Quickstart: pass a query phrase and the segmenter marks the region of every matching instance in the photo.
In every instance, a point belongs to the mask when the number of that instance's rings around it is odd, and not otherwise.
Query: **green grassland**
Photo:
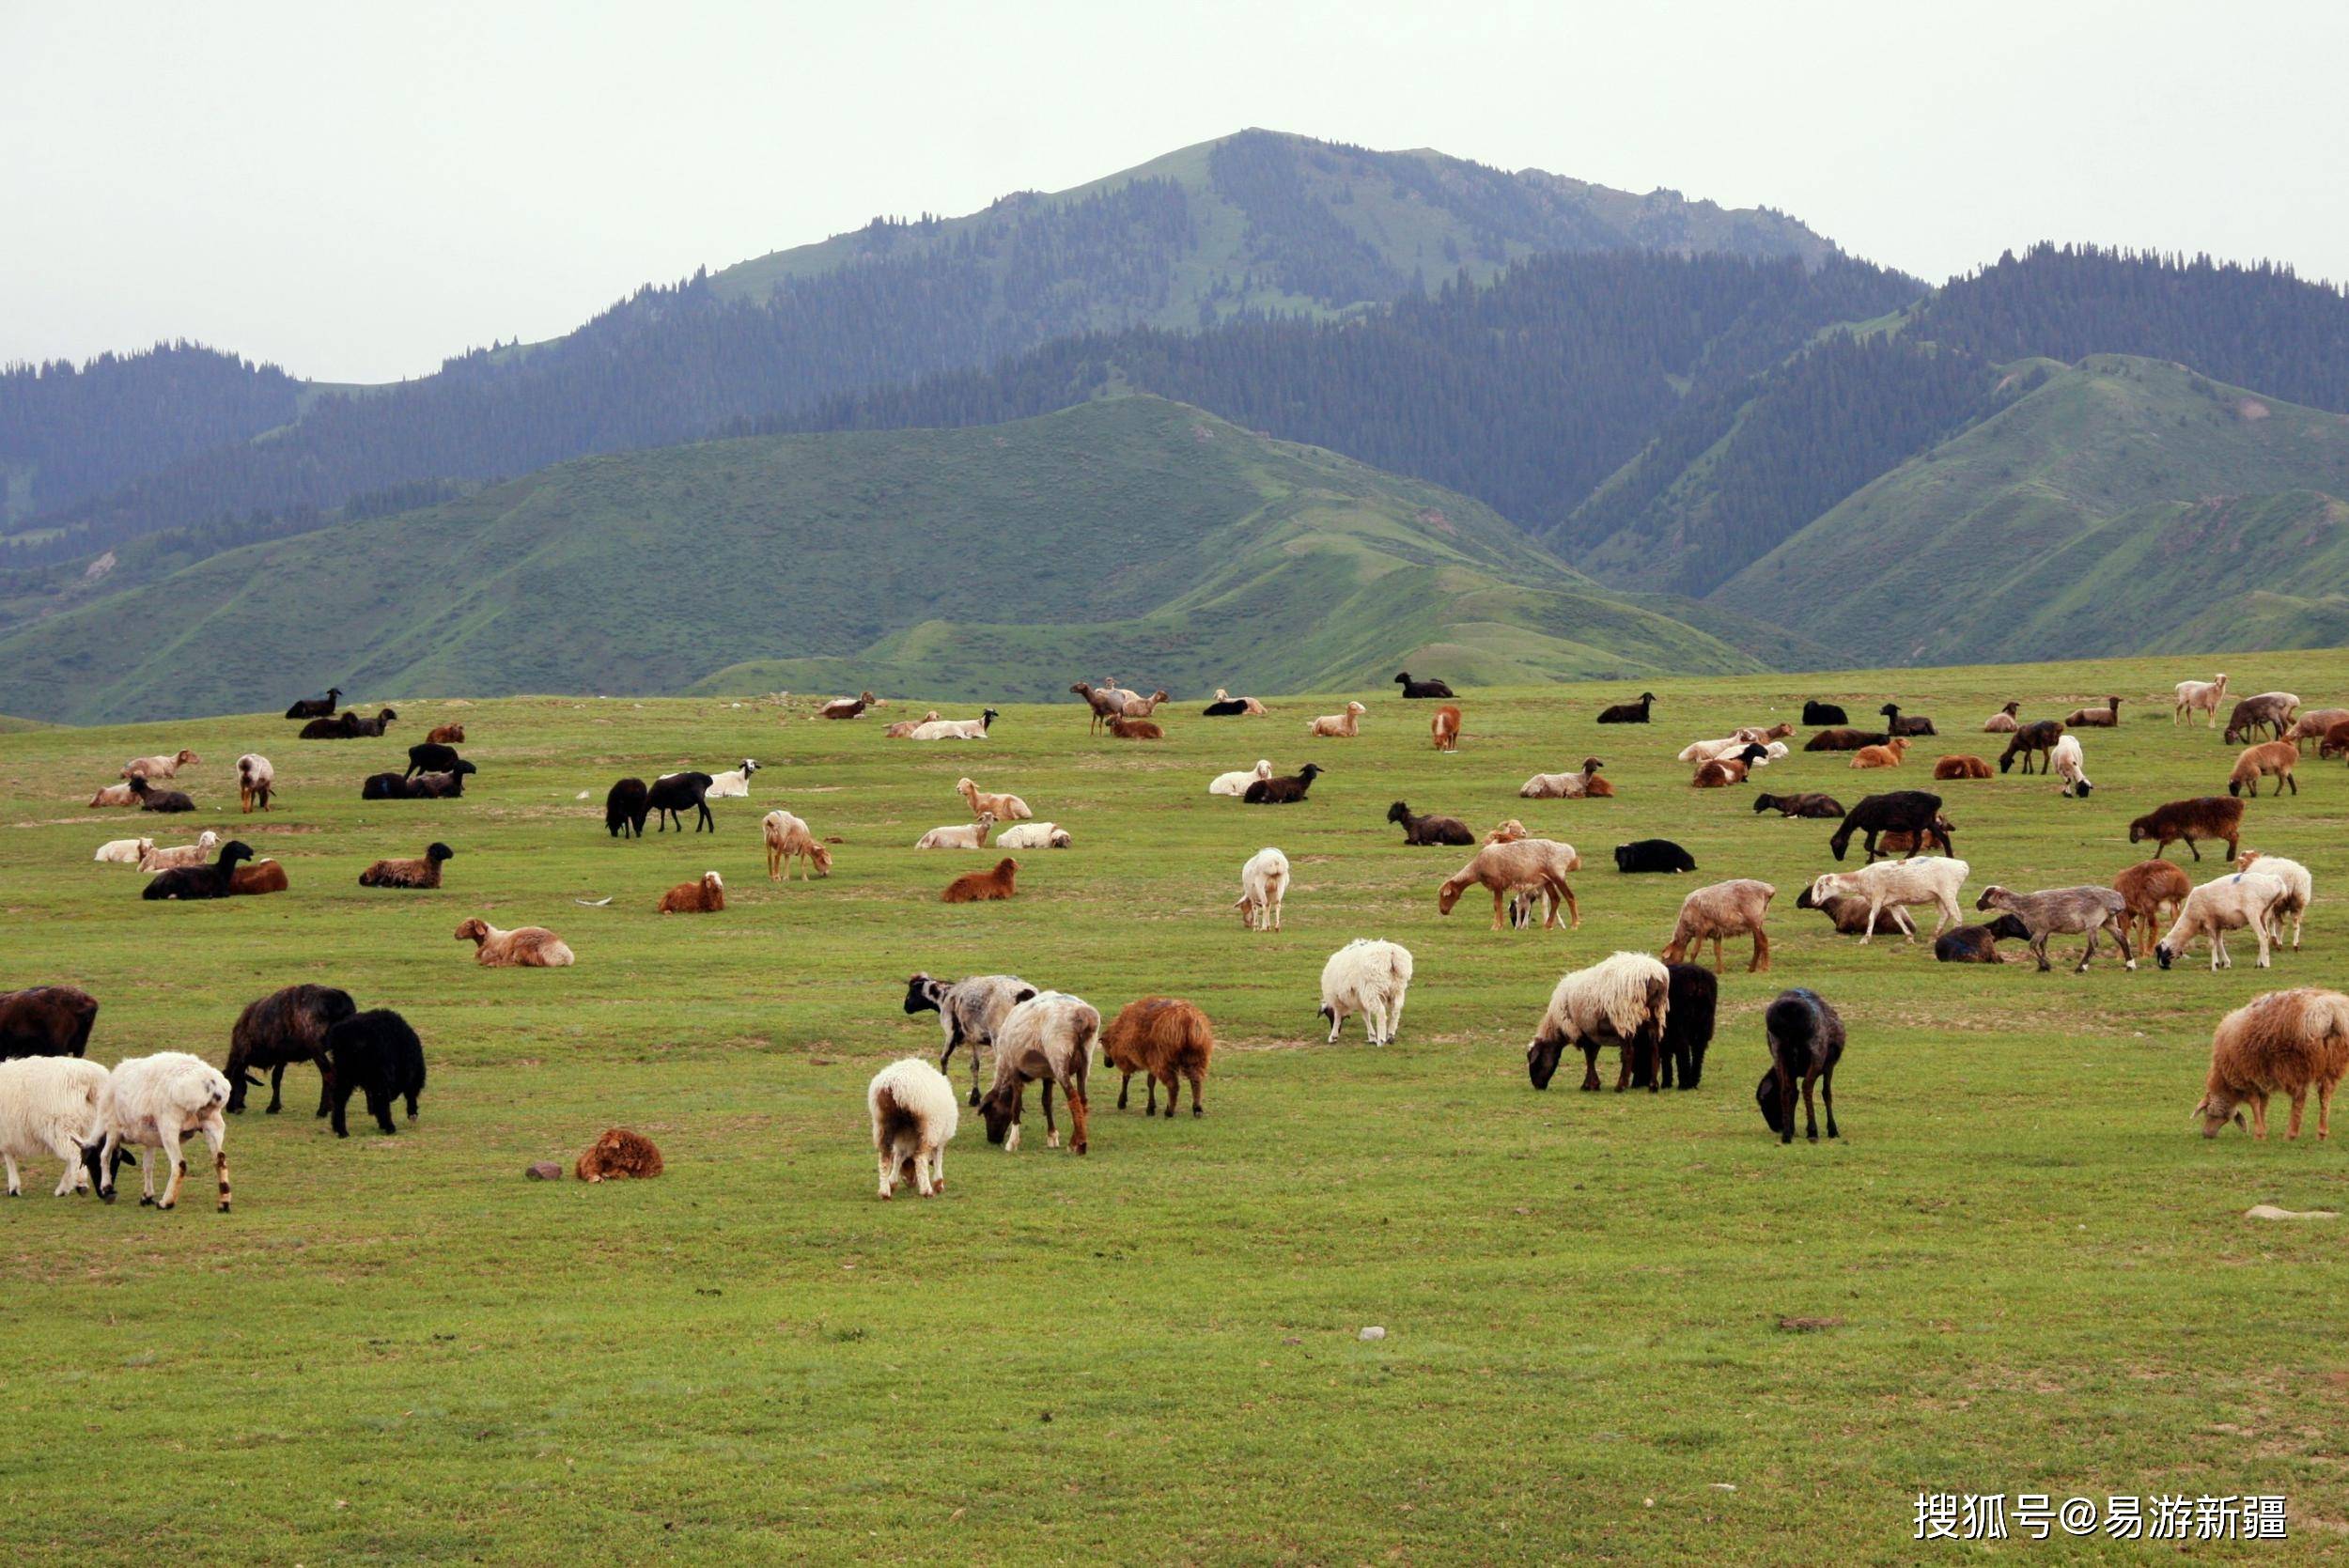
[[[1837,938],[1794,899],[1828,861],[1828,825],[1753,815],[1748,790],[1690,792],[1678,747],[1825,697],[1933,714],[1948,736],[1896,776],[1798,753],[1761,775],[1767,789],[1912,786],[2004,699],[2047,715],[2113,691],[2147,706],[2086,737],[2094,798],[2066,802],[2041,778],[1945,785],[1975,891],[2106,880],[2130,862],[2129,817],[2222,783],[2232,750],[2149,700],[2211,669],[2328,703],[2349,693],[2349,655],[2334,652],[2021,668],[1659,679],[1654,728],[1595,727],[1626,685],[1469,690],[1461,751],[1430,751],[1427,708],[1374,687],[1360,739],[1307,741],[1304,722],[1349,693],[1276,700],[1269,719],[1204,721],[1186,691],[1159,745],[1092,739],[1077,705],[1006,706],[986,744],[916,746],[787,704],[710,698],[416,701],[381,687],[402,718],[386,740],[302,744],[272,716],[0,737],[0,986],[70,981],[101,998],[95,1058],[184,1047],[220,1061],[238,1008],[278,985],[325,981],[412,1020],[433,1062],[420,1120],[340,1142],[308,1114],[315,1078],[290,1072],[288,1113],[232,1123],[237,1211],[51,1200],[45,1165],[1,1212],[0,1382],[12,1421],[0,1537],[11,1560],[296,1562],[582,1561],[1788,1562],[1910,1563],[1916,1492],[2288,1494],[2295,1536],[2258,1561],[2337,1559],[2349,1525],[2341,1227],[2248,1222],[2249,1204],[2349,1208],[2343,1142],[2201,1141],[2189,1125],[2216,1019],[2272,986],[2343,983],[2349,775],[2310,759],[2298,795],[2250,806],[2248,841],[2310,863],[2320,890],[2304,953],[2232,972],[1938,967],[1922,946]],[[1152,992],[1197,1001],[1220,1034],[1205,1118],[1146,1123],[1100,1079],[1090,1156],[1046,1149],[1032,1099],[1026,1147],[1006,1157],[966,1120],[940,1201],[876,1203],[862,1091],[879,1063],[937,1047],[936,1019],[900,1011],[905,975],[1008,970],[1113,1009]],[[1724,975],[1722,1022],[1700,1090],[1659,1096],[1530,1090],[1521,1050],[1559,974],[1621,947],[1655,949],[1692,885],[1735,875],[1775,882],[1775,970]],[[1439,919],[1433,891],[1465,851],[1403,848],[1383,814],[1395,798],[1486,826],[1513,814],[1582,849],[1579,931],[1493,933],[1475,900]],[[1848,1020],[1836,1141],[1781,1148],[1753,1110],[1766,1000],[1789,984],[1816,986]],[[99,841],[158,827],[234,831],[287,865],[289,894],[191,907],[140,902],[135,872],[89,862]],[[1026,853],[1016,902],[948,908],[937,889],[988,857],[908,849],[923,829],[957,819],[963,772],[1069,828],[1074,849]],[[611,780],[750,754],[767,765],[709,836],[614,842],[599,821]],[[1358,935],[1404,941],[1418,970],[1397,1045],[1324,1044],[1315,1010],[1323,958]],[[356,785],[434,723],[458,721],[482,770],[463,801],[361,803]],[[189,745],[200,815],[163,824],[81,803],[127,756]],[[661,1143],[666,1176],[604,1188],[521,1179],[620,1123]],[[484,971],[451,932],[474,914],[556,928],[580,955],[565,971]],[[756,817],[783,804],[841,840],[828,881],[769,885]],[[1257,809],[1203,793],[1209,775],[1259,758],[1330,768],[1305,805]],[[1242,860],[1271,843],[1297,867],[1283,933],[1248,935],[1228,909]],[[459,851],[440,892],[363,892],[359,868],[441,838]],[[1596,753],[1621,793],[1611,801],[1519,801],[1518,783]],[[1698,878],[1617,877],[1610,846],[1660,833],[1690,846]],[[280,809],[238,818],[229,759],[257,747],[279,767]],[[731,885],[722,915],[659,917],[658,893],[714,866]],[[2037,1561],[2138,1560],[2141,1546],[2061,1541],[2015,1548]]]

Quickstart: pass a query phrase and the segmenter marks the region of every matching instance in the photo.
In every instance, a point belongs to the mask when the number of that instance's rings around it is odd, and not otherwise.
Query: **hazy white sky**
[[[2349,56],[2349,5],[1971,0],[1959,4],[1406,3],[860,5],[540,4],[110,4],[0,0],[0,360],[74,357],[186,335],[331,380],[417,375],[468,345],[559,334],[633,287],[851,228],[877,213],[966,212],[1010,190],[1064,188],[1251,124],[1387,148],[1429,146],[1489,163],[1784,209],[1857,253],[1937,280],[2043,237],[2288,259],[2305,275],[2349,280],[2349,134],[2337,75]]]

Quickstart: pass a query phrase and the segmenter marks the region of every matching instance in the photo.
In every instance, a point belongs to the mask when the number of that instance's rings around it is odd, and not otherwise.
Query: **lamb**
[[[282,1106],[282,1081],[287,1067],[297,1063],[311,1062],[320,1072],[320,1094],[316,1115],[330,1116],[334,1084],[332,1063],[325,1051],[325,1036],[334,1025],[356,1015],[356,1004],[346,990],[312,984],[288,986],[245,1005],[233,1027],[229,1053],[222,1071],[230,1084],[225,1109],[231,1114],[244,1111],[247,1088],[258,1086],[256,1071],[270,1071],[271,1099],[265,1112],[277,1115]]]
[[[1190,1081],[1194,1117],[1204,1115],[1202,1090],[1215,1047],[1211,1027],[1205,1014],[1191,1002],[1165,997],[1147,997],[1127,1004],[1101,1034],[1101,1048],[1106,1062],[1124,1075],[1116,1109],[1128,1109],[1131,1078],[1138,1072],[1143,1074],[1148,1094],[1144,1115],[1157,1115],[1156,1097],[1159,1083],[1165,1082],[1170,1096],[1164,1116],[1174,1118],[1184,1080]]]
[[[2155,947],[2156,964],[2165,970],[2188,950],[2195,936],[2207,936],[2212,943],[2211,970],[2232,967],[2226,950],[2224,932],[2248,926],[2258,943],[2258,967],[2269,968],[2275,908],[2289,896],[2282,880],[2252,873],[2239,873],[2198,886],[2183,902],[2175,924]]]
[[[1391,805],[1386,820],[1403,827],[1405,846],[1467,846],[1476,843],[1475,836],[1465,823],[1456,818],[1438,815],[1414,815],[1405,802],[1398,800]]]
[[[1928,792],[1906,790],[1866,797],[1846,814],[1828,844],[1835,860],[1843,861],[1854,831],[1862,833],[1869,862],[1877,859],[1879,836],[1890,831],[1902,831],[1916,836],[1908,852],[1912,855],[1926,834],[1941,835],[1945,854],[1952,848],[1941,814],[1942,798]]]
[[[1957,896],[1970,870],[1968,863],[1950,857],[1937,860],[1873,862],[1853,873],[1822,873],[1798,900],[1798,908],[1819,908],[1831,896],[1851,895],[1866,900],[1870,929],[1861,935],[1862,945],[1872,940],[1878,912],[1889,908],[1894,911],[1893,919],[1910,942],[1916,939],[1915,927],[1905,912],[1905,908],[1933,904],[1937,908],[1937,922],[1931,936],[1937,938],[1945,927],[1963,924]]]
[[[1938,757],[1934,768],[1933,776],[1936,781],[1985,780],[1993,777],[1992,768],[1984,759],[1968,754],[1953,754]]]
[[[142,898],[148,901],[224,898],[232,894],[232,878],[239,862],[252,858],[254,851],[242,841],[232,841],[222,846],[215,862],[210,865],[184,866],[156,874],[142,891]]]
[[[1599,1051],[1612,1045],[1622,1052],[1617,1092],[1628,1086],[1638,1068],[1659,1052],[1670,1016],[1671,975],[1665,964],[1643,953],[1618,952],[1596,964],[1564,975],[1554,988],[1539,1026],[1525,1049],[1529,1078],[1536,1090],[1547,1089],[1565,1050],[1579,1049],[1585,1055],[1586,1072],[1580,1090],[1595,1093],[1601,1087],[1595,1065]],[[1652,1091],[1657,1079],[1646,1079]]]
[[[194,844],[185,846],[154,847],[151,841],[145,841],[151,846],[143,854],[139,863],[139,870],[151,874],[182,867],[203,865],[212,854],[221,841],[216,831],[206,830]]]
[[[1908,743],[1905,738],[1895,737],[1882,746],[1870,746],[1861,748],[1854,753],[1847,766],[1854,769],[1864,769],[1900,767]]]
[[[1806,725],[1842,726],[1848,722],[1848,717],[1844,709],[1837,705],[1807,699],[1802,711],[1801,722]]]
[[[665,1169],[661,1153],[652,1141],[629,1128],[610,1127],[580,1156],[574,1166],[574,1177],[585,1183],[599,1183],[609,1180],[659,1178]]]
[[[1703,788],[1724,787],[1745,782],[1750,768],[1765,762],[1767,756],[1766,748],[1759,744],[1747,744],[1737,757],[1709,760],[1699,765],[1691,781],[1692,787]]]
[[[1598,776],[1603,764],[1597,757],[1585,757],[1579,772],[1536,774],[1528,779],[1517,792],[1521,799],[1586,799],[1611,798],[1614,794],[1611,784]]]
[[[2010,701],[1985,722],[1982,727],[1983,733],[2009,734],[2015,732],[2020,726],[2019,715],[2019,701]]]
[[[1996,920],[1984,924],[1959,927],[1936,939],[1933,951],[1937,961],[1996,964],[2006,961],[1996,951],[1996,941],[2002,939],[2030,940],[2030,933],[2019,919],[2011,914],[2000,914]]]
[[[1678,874],[1696,871],[1696,862],[1686,849],[1670,840],[1645,839],[1615,846],[1613,856],[1619,874],[1659,873]]]
[[[1880,707],[1879,712],[1887,721],[1888,735],[1892,737],[1933,737],[1937,734],[1930,718],[1918,717],[1903,718],[1898,705],[1888,702]]]
[[[714,831],[714,817],[706,802],[712,777],[696,770],[660,775],[646,793],[646,806],[658,820],[657,832],[665,832],[673,822],[683,832],[682,810],[694,809],[697,815],[694,831]]]
[[[1030,849],[1065,849],[1072,846],[1073,840],[1069,832],[1052,822],[1021,822],[997,834],[996,844],[999,848]]]
[[[576,961],[572,950],[549,929],[530,925],[505,931],[475,916],[462,922],[455,933],[456,939],[472,940],[476,944],[476,962],[483,967],[568,967]]]
[[[83,1056],[101,1005],[86,992],[70,986],[38,986],[0,993],[0,1061],[31,1056]]]
[[[1439,886],[1439,914],[1448,916],[1468,886],[1482,885],[1492,893],[1494,931],[1502,928],[1504,900],[1512,893],[1522,889],[1541,895],[1545,902],[1544,929],[1555,928],[1558,905],[1563,901],[1569,911],[1573,928],[1579,925],[1579,906],[1565,877],[1580,868],[1581,861],[1572,846],[1545,839],[1525,839],[1486,845],[1468,863]]]
[[[1225,689],[1218,687],[1214,699],[1203,711],[1205,717],[1240,716],[1264,716],[1267,711],[1263,702],[1252,697],[1232,697]]]
[[[2185,899],[2191,893],[2192,884],[2184,870],[2158,857],[2139,862],[2115,876],[2113,889],[2123,897],[2124,907],[2120,927],[2124,945],[2150,957],[2163,922],[2173,918]],[[2142,922],[2142,940],[2132,942],[2131,926]]]
[[[1780,1135],[1782,1145],[1792,1142],[1796,1094],[1799,1083],[1810,1141],[1818,1141],[1818,1123],[1813,1099],[1814,1083],[1826,1107],[1828,1138],[1840,1137],[1832,1107],[1832,1076],[1845,1047],[1845,1030],[1836,1010],[1809,988],[1794,988],[1781,993],[1766,1008],[1764,1024],[1773,1063],[1757,1087],[1756,1097],[1770,1130]]]
[[[992,813],[982,812],[973,824],[937,827],[925,832],[912,847],[918,849],[985,849],[997,820]]]
[[[2049,766],[2062,782],[2059,792],[2066,798],[2087,798],[2091,793],[2093,785],[2084,773],[2084,756],[2081,745],[2075,736],[2067,734],[2059,738],[2048,753]]]
[[[641,838],[642,828],[651,810],[648,788],[640,778],[624,778],[614,784],[608,793],[605,807],[605,816],[608,832],[614,838],[630,835]]]
[[[430,890],[442,887],[442,865],[456,853],[444,842],[429,844],[422,859],[376,861],[359,875],[359,886]]]
[[[1110,720],[1107,726],[1108,733],[1115,738],[1129,740],[1151,741],[1164,739],[1163,727],[1151,721],[1120,715]]]
[[[152,838],[126,838],[107,842],[100,846],[93,858],[96,863],[140,864],[155,847]]]
[[[331,1126],[336,1138],[348,1138],[347,1109],[351,1093],[358,1091],[381,1133],[397,1133],[390,1108],[396,1099],[404,1099],[408,1121],[415,1120],[428,1074],[423,1048],[413,1030],[397,1011],[380,1009],[362,1013],[334,1024],[325,1034],[324,1047],[332,1071],[333,1096]]]
[[[2244,1125],[2239,1106],[2248,1102],[2251,1112],[2250,1131],[2255,1140],[2265,1138],[2267,1098],[2281,1092],[2292,1099],[2286,1139],[2298,1139],[2308,1092],[2313,1086],[2319,1098],[2318,1139],[2329,1139],[2329,1103],[2349,1062],[2349,998],[2335,990],[2303,987],[2264,994],[2224,1017],[2215,1032],[2205,1092],[2194,1113],[2201,1119],[2204,1138],[2215,1138],[2230,1120]]]
[[[2085,934],[2089,939],[2074,972],[2085,973],[2095,953],[2100,934],[2109,936],[2121,952],[2127,970],[2136,970],[2136,957],[2123,935],[2127,906],[2125,897],[2113,889],[2084,885],[2021,894],[1993,884],[1977,898],[1978,912],[1997,908],[2014,914],[2029,933],[2030,945],[2040,973],[2051,970],[2046,949],[2050,937],[2059,934]]]
[[[873,693],[866,690],[854,698],[836,698],[824,703],[817,710],[819,717],[829,720],[852,720],[859,717],[877,701]]]
[[[2295,742],[2279,739],[2248,747],[2241,753],[2231,773],[2228,787],[2231,796],[2242,795],[2247,787],[2250,796],[2257,798],[2259,778],[2273,774],[2278,782],[2274,793],[2280,795],[2287,785],[2296,796],[2297,786],[2294,771],[2299,753]]]
[[[1886,733],[1865,731],[1852,728],[1835,727],[1819,730],[1805,745],[1805,752],[1853,752],[1867,746],[1881,746],[1890,738]]]
[[[2295,861],[2257,850],[2245,850],[2235,861],[2238,871],[2268,877],[2282,882],[2286,897],[2273,908],[2273,921],[2276,941],[2281,943],[2280,920],[2289,914],[2295,923],[2291,947],[2296,953],[2301,947],[2301,929],[2307,908],[2312,902],[2312,877],[2306,867]]]
[[[1713,944],[1716,974],[1723,969],[1722,941],[1725,937],[1750,936],[1753,950],[1747,973],[1769,970],[1769,944],[1765,924],[1767,907],[1776,891],[1770,883],[1741,877],[1697,889],[1684,898],[1673,931],[1660,956],[1666,964],[1678,964],[1692,956],[1700,960],[1703,942],[1709,939]]]
[[[1049,1147],[1058,1147],[1059,1136],[1052,1115],[1051,1092],[1056,1084],[1063,1092],[1073,1122],[1070,1149],[1081,1157],[1089,1148],[1087,1083],[1101,1028],[1098,1011],[1077,997],[1046,990],[1014,1005],[996,1032],[994,1079],[979,1106],[989,1143],[1002,1145],[1007,1153],[1017,1150],[1026,1083],[1040,1080]]]
[[[1106,725],[1109,720],[1121,716],[1124,710],[1123,698],[1113,691],[1097,689],[1088,683],[1081,681],[1073,684],[1068,691],[1084,698],[1092,711],[1087,733],[1094,733]]]
[[[127,1146],[139,1149],[144,1193],[141,1204],[174,1209],[186,1170],[180,1145],[191,1133],[202,1133],[215,1159],[218,1211],[230,1212],[232,1196],[222,1110],[230,1091],[226,1077],[186,1052],[166,1051],[118,1063],[106,1082],[83,1143],[82,1158],[101,1201],[114,1202],[117,1150]],[[168,1161],[171,1172],[159,1202],[153,1189],[157,1157]]]
[[[889,739],[901,739],[912,737],[914,732],[927,723],[937,722],[941,718],[937,709],[930,709],[920,719],[898,721],[885,726],[882,732],[883,737]]]
[[[5,1162],[8,1194],[11,1199],[23,1195],[18,1162],[46,1156],[59,1158],[62,1172],[54,1195],[69,1196],[87,1180],[80,1141],[92,1126],[110,1074],[102,1065],[70,1057],[39,1057],[0,1063],[0,1160]]]
[[[283,866],[272,859],[262,859],[236,868],[231,875],[230,893],[233,896],[261,895],[288,891],[288,884]]]
[[[2184,681],[2176,683],[2174,690],[2173,727],[2190,713],[2200,712],[2207,715],[2206,727],[2216,726],[2218,705],[2224,700],[2229,677],[2222,672],[2214,682]]]
[[[195,809],[192,800],[185,792],[154,789],[143,775],[132,775],[127,786],[143,810],[162,814],[186,813]]]
[[[409,766],[403,777],[422,772],[444,772],[454,770],[461,759],[454,748],[446,744],[428,740],[412,746],[408,750]]]
[[[1260,759],[1252,769],[1228,771],[1217,776],[1207,787],[1207,793],[1237,798],[1242,796],[1250,784],[1259,780],[1269,780],[1272,776],[1272,765],[1268,759]]]
[[[1799,817],[1820,819],[1842,818],[1845,809],[1830,796],[1822,793],[1805,792],[1785,796],[1758,794],[1751,808],[1757,813],[1768,810],[1777,810],[1783,818]]]
[[[1446,705],[1437,709],[1431,722],[1431,737],[1434,749],[1439,752],[1451,752],[1456,750],[1460,732],[1461,719],[1460,711],[1455,706]]]
[[[984,740],[988,738],[993,719],[1000,716],[997,710],[988,706],[977,720],[929,721],[917,725],[910,733],[910,737],[917,740],[929,741],[945,739]]]
[[[2222,737],[2224,743],[2234,744],[2253,739],[2262,729],[2271,730],[2275,738],[2281,738],[2300,701],[2297,695],[2283,691],[2270,691],[2242,700],[2235,705]]]
[[[896,1187],[910,1181],[923,1198],[935,1197],[944,1189],[943,1149],[958,1128],[959,1109],[950,1079],[918,1057],[907,1057],[884,1066],[868,1081],[868,1111],[879,1170],[878,1198],[891,1201]]]
[[[1613,705],[1603,709],[1595,722],[1604,724],[1631,723],[1651,723],[1652,706],[1656,699],[1652,692],[1643,692],[1635,702]]]
[[[119,783],[102,787],[86,802],[88,807],[128,807],[139,803],[129,784]]]
[[[2184,840],[2194,859],[2199,861],[2198,839],[2224,840],[2230,860],[2236,858],[2244,809],[2241,800],[2217,797],[2204,797],[2167,803],[2131,822],[2128,840],[2133,845],[2150,837],[2157,840],[2156,856],[2164,855],[2170,844]]]
[[[1360,720],[1366,711],[1366,706],[1357,701],[1349,701],[1342,713],[1317,717],[1309,722],[1308,735],[1318,737],[1354,737],[1358,736]]]
[[[337,687],[330,687],[323,698],[301,699],[290,705],[282,717],[288,720],[328,718],[335,712],[343,690]]]
[[[134,758],[120,770],[118,777],[125,781],[143,776],[150,780],[174,778],[180,767],[196,765],[199,760],[194,751],[183,749],[175,754],[163,754]]]
[[[749,795],[749,779],[760,767],[754,759],[744,758],[737,768],[711,775],[711,782],[705,795],[709,799],[747,799]]]
[[[1016,895],[1015,876],[1019,862],[1007,856],[989,871],[967,873],[950,882],[941,894],[941,901],[950,904],[1008,900]]]
[[[1013,794],[981,792],[971,778],[964,776],[957,781],[956,787],[974,815],[992,815],[999,822],[1010,822],[1029,819],[1034,815],[1022,799]]]
[[[1296,803],[1303,801],[1312,784],[1324,770],[1317,764],[1308,763],[1294,775],[1257,779],[1246,785],[1242,794],[1243,802],[1259,804]]]
[[[461,722],[436,725],[427,736],[427,742],[443,745],[457,745],[464,743],[466,737],[464,726]]]
[[[1169,693],[1162,688],[1146,697],[1130,696],[1124,700],[1121,706],[1121,716],[1129,719],[1145,719],[1150,717],[1158,705],[1169,700]]]
[[[789,862],[802,880],[809,879],[811,865],[813,877],[829,877],[832,859],[828,847],[816,840],[807,823],[789,811],[777,810],[769,812],[762,820],[762,831],[767,850],[768,872],[770,881],[784,880],[786,862]]]
[[[968,1044],[972,1077],[970,1102],[974,1107],[980,1103],[980,1047],[993,1045],[998,1031],[1014,1007],[1038,994],[1037,988],[1019,977],[1002,974],[972,976],[957,982],[941,982],[919,971],[910,978],[902,1010],[909,1016],[926,1009],[940,1014],[944,1047],[938,1065],[942,1073],[958,1047]]]
[[[1240,880],[1242,892],[1236,905],[1245,928],[1255,931],[1280,929],[1284,894],[1290,880],[1290,864],[1284,854],[1277,847],[1266,846],[1251,857],[1243,865]]]
[[[1376,939],[1355,939],[1328,958],[1322,972],[1319,1015],[1331,1024],[1327,1043],[1334,1045],[1346,1017],[1356,1011],[1363,1015],[1368,1043],[1375,1047],[1392,1044],[1397,1036],[1413,970],[1412,955],[1400,944]]]
[[[2091,708],[2075,709],[2063,722],[2070,727],[2118,727],[2118,710],[2123,699],[2117,696],[2107,696],[2105,707],[2100,709]]]
[[[722,912],[725,907],[723,879],[719,872],[712,870],[705,873],[699,880],[677,884],[662,894],[657,905],[657,911],[663,914],[677,912]]]
[[[275,786],[274,766],[263,755],[249,753],[240,756],[237,761],[241,812],[248,814],[257,809],[266,812],[270,810]]]

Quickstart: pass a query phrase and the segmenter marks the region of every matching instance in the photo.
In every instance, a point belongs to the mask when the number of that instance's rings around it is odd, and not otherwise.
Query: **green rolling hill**
[[[989,427],[748,438],[581,459],[417,512],[350,522],[226,552],[0,639],[0,709],[78,722],[264,708],[333,682],[368,701],[404,693],[912,689],[948,698],[1042,698],[1104,669],[1190,692],[1213,683],[1274,691],[1377,684],[1408,661],[1465,682],[1743,669],[1817,660],[1818,648],[1731,613],[1613,594],[1568,568],[1478,503],[1318,450],[1259,437],[1185,405],[1141,396],[1098,400],[1041,418]]]

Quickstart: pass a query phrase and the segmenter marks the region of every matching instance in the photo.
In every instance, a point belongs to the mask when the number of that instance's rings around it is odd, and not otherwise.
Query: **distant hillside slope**
[[[417,513],[340,525],[227,553],[0,640],[0,709],[80,721],[261,708],[334,682],[367,702],[386,694],[871,686],[963,696],[1040,698],[1105,669],[1196,691],[1210,683],[1278,691],[1377,682],[1410,661],[1467,681],[1762,667],[1732,644],[1749,626],[1733,613],[1703,630],[1597,588],[1475,502],[1316,450],[1262,439],[1189,407],[1129,396],[993,428],[744,439],[581,460]],[[1804,646],[1777,632],[1751,637],[1765,654]]]
[[[2341,497],[2349,494],[2349,418],[2217,383],[2176,365],[2123,356],[2093,356],[2076,368],[2026,367],[2015,374],[2044,380],[1999,411],[1869,484],[1719,586],[1713,600],[1772,617],[1859,660],[1930,663],[2109,654],[2160,647],[2310,645],[2337,641],[2349,569]]]

